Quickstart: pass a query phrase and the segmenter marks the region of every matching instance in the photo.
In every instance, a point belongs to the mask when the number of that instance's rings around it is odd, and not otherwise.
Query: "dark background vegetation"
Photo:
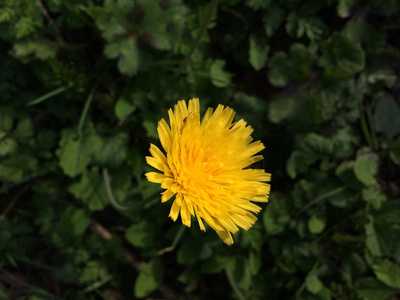
[[[183,299],[365,299],[369,300],[400,299],[400,138],[399,77],[400,17],[399,0],[355,0],[222,0],[218,1],[186,0],[0,0],[0,299],[7,299]],[[144,163],[150,142],[158,144],[156,124],[178,100],[199,97],[203,111],[218,104],[229,105],[255,129],[254,136],[266,145],[264,168],[272,174],[272,194],[253,229],[235,234],[235,244],[230,247],[223,244],[212,230],[202,233],[196,224],[185,230],[180,222],[173,223],[167,216],[171,203],[160,204],[158,185],[146,182],[143,173],[152,169]]]

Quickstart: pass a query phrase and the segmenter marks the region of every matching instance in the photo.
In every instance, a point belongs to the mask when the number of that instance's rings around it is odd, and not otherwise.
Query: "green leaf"
[[[32,139],[34,135],[34,131],[32,122],[30,118],[23,118],[18,122],[16,130],[14,131],[14,135],[17,139],[21,141],[28,142]]]
[[[208,274],[212,274],[221,272],[223,270],[231,263],[232,257],[228,256],[220,255],[217,254],[212,256],[203,263],[201,265],[201,269],[202,273]]]
[[[10,114],[10,112],[2,107],[0,107],[0,130],[5,133],[6,133],[11,131],[13,126],[13,119]]]
[[[139,69],[140,61],[140,53],[138,49],[136,40],[133,37],[128,39],[119,41],[114,41],[107,44],[104,51],[106,56],[110,58],[118,58],[118,68],[120,72],[129,76],[136,75]]]
[[[278,6],[275,2],[272,2],[271,4],[265,12],[264,11],[265,15],[263,19],[265,32],[266,32],[267,36],[270,37],[275,33],[282,24],[285,19],[285,11]]]
[[[52,232],[52,239],[55,244],[59,247],[63,247],[67,244],[75,240],[79,237],[83,235],[90,222],[89,214],[82,209],[77,208],[73,206],[68,206],[62,213],[59,218],[59,220],[55,226]]]
[[[94,168],[89,171],[86,171],[82,174],[80,182],[76,182],[69,187],[69,191],[78,199],[82,200],[82,201],[91,211],[99,210],[103,209],[108,202],[107,194],[103,179],[99,173],[98,168]]]
[[[240,237],[241,237],[240,242],[241,245],[247,248],[251,248],[255,250],[260,251],[263,242],[261,230],[257,222],[254,226],[247,231],[245,231],[241,232]]]
[[[147,297],[149,294],[157,289],[163,278],[163,274],[164,272],[163,268],[159,259],[152,259],[149,263],[145,264],[141,264],[141,270],[135,282],[134,289],[134,293],[136,298],[140,298]]]
[[[153,224],[147,221],[141,221],[140,223],[131,225],[127,230],[125,234],[125,237],[129,243],[136,247],[145,248],[150,247],[154,245],[156,240],[156,232],[155,228]]]
[[[308,227],[311,233],[316,234],[317,234],[321,233],[324,229],[326,224],[326,220],[324,218],[314,215],[308,220]]]
[[[390,150],[389,155],[394,164],[397,164],[395,165],[400,166],[400,151],[391,151]]]
[[[177,253],[177,261],[181,264],[192,264],[200,259],[200,254],[204,245],[205,244],[201,241],[197,239],[193,240],[189,240],[185,241],[179,249]]]
[[[125,132],[116,132],[108,137],[103,139],[103,145],[100,151],[97,156],[99,163],[108,167],[113,167],[113,168],[121,166],[127,158],[128,150],[127,143],[128,145],[129,137]]]
[[[247,260],[241,259],[234,259],[228,267],[229,270],[238,286],[244,290],[246,290],[250,287],[252,283],[251,279],[252,279],[251,271],[250,270],[250,266]]]
[[[366,300],[377,300],[388,299],[393,293],[393,289],[387,286],[375,278],[369,277],[364,277],[366,278],[359,279],[356,284],[356,291],[359,296],[360,297]]]
[[[278,99],[274,100],[269,103],[269,109],[268,116],[269,120],[273,123],[278,124],[287,119],[291,117],[296,111],[297,106],[296,99],[290,98],[281,98],[283,99]]]
[[[358,155],[354,165],[354,172],[358,180],[367,186],[374,186],[378,185],[377,181],[375,180],[374,176],[377,172],[378,167],[377,160],[377,156],[374,154],[370,154],[366,155]]]
[[[388,259],[385,259],[375,262],[372,266],[375,274],[378,279],[385,284],[390,287],[398,289],[400,288],[400,266],[397,264],[393,262]]]
[[[270,0],[246,0],[246,5],[256,10],[263,9],[267,8],[269,6],[270,2]]]
[[[283,52],[278,52],[273,55],[273,56],[269,61],[269,66],[270,70],[268,74],[269,80],[271,84],[277,87],[282,87],[286,85],[290,79],[291,77],[291,73],[290,64],[288,63],[288,59],[285,53]]]
[[[101,280],[107,277],[108,277],[108,273],[107,269],[105,265],[98,261],[88,261],[82,272],[82,273],[79,278],[79,282],[83,284],[86,284],[91,283],[97,280]]]
[[[38,42],[32,41],[25,41],[18,43],[14,44],[13,52],[16,57],[21,58],[25,58],[32,55],[41,60],[45,60],[50,59],[55,57],[57,53],[57,45],[47,41],[42,41]]]
[[[310,133],[304,136],[299,136],[296,140],[296,144],[298,149],[307,155],[312,156],[316,158],[320,158],[326,155],[332,154],[334,149],[333,144],[331,140],[321,135],[314,133]]]
[[[66,129],[62,131],[62,136],[59,149],[57,150],[57,154],[60,159],[60,164],[65,174],[71,177],[74,177],[82,173],[91,161],[92,154],[98,152],[101,146],[101,141],[97,135],[91,134],[79,137],[75,130],[70,129]]]
[[[322,55],[319,61],[319,65],[324,68],[328,70],[332,69],[337,68],[346,72],[352,73],[356,73],[362,71],[365,66],[365,54],[360,44],[354,42],[347,37],[339,33],[335,33],[332,37],[331,40],[325,49],[323,50]]]
[[[288,84],[292,80],[297,80],[305,78],[309,76],[311,72],[311,68],[314,56],[304,45],[296,43],[291,45],[290,52],[290,57],[289,59],[285,53],[280,51],[275,53],[273,57],[269,61],[268,65],[270,69],[268,76],[269,80],[271,84],[278,87],[282,87]]]
[[[16,148],[17,144],[15,140],[9,137],[6,137],[6,134],[1,132],[0,133],[0,158],[1,156],[5,156],[8,154],[13,152]]]
[[[350,284],[352,284],[354,279],[358,278],[363,275],[364,275],[367,269],[364,261],[359,254],[358,254],[354,252],[344,257],[341,264],[341,269],[343,278]]]
[[[353,7],[357,5],[360,1],[361,0],[339,0],[339,3],[337,7],[337,11],[339,16],[343,18],[348,17],[350,16],[350,12]]]
[[[365,225],[365,244],[366,244],[369,251],[370,251],[372,255],[377,256],[382,256],[382,252],[380,247],[379,244],[378,238],[376,234],[375,228],[373,222],[371,222]]]
[[[313,294],[318,294],[322,289],[324,287],[323,284],[316,275],[310,275],[310,274],[306,277],[305,282],[305,284],[308,291],[309,291]]]
[[[284,231],[285,227],[287,223],[290,219],[289,215],[290,213],[285,198],[278,199],[273,193],[269,202],[269,203],[264,211],[263,216],[263,224],[266,231],[269,235],[276,235]]]
[[[400,211],[400,200],[392,200],[385,203],[383,203],[381,209],[375,212],[374,213],[376,219],[390,223],[395,223],[399,221]]]
[[[259,270],[260,270],[262,265],[261,252],[259,251],[250,251],[249,254],[249,258],[248,260],[250,271],[253,276],[258,274]]]
[[[32,173],[36,168],[38,162],[36,158],[30,155],[22,153],[15,153],[7,159],[0,162],[0,179],[6,182],[17,182],[23,179],[25,173],[29,172]]]
[[[263,41],[255,35],[251,35],[250,39],[249,60],[254,69],[257,71],[261,70],[265,65],[266,63],[269,50],[269,46]]]
[[[226,63],[224,60],[215,60],[211,66],[210,71],[211,82],[212,82],[214,86],[219,87],[226,87],[230,85],[231,83],[231,79],[232,75],[224,70],[224,65],[225,67]]]
[[[125,98],[120,98],[117,102],[115,108],[115,113],[118,118],[118,119],[122,120],[129,116],[130,115],[136,110],[136,106],[135,106]]]
[[[400,109],[398,105],[394,100],[393,97],[386,93],[378,102],[375,110],[373,120],[374,118],[374,127],[377,132],[382,132],[387,134],[393,136],[400,132]]]
[[[16,38],[19,39],[29,35],[36,31],[36,28],[37,22],[35,22],[29,17],[23,17],[19,19],[15,25],[15,28]]]

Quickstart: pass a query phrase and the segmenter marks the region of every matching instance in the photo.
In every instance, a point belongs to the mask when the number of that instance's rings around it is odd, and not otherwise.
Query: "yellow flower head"
[[[203,220],[214,229],[223,241],[229,245],[233,244],[231,233],[236,233],[240,227],[248,231],[257,219],[253,213],[257,213],[262,209],[251,202],[267,202],[271,185],[264,183],[270,181],[271,175],[260,169],[249,169],[248,166],[263,159],[262,155],[253,156],[265,148],[260,141],[252,142],[251,134],[254,130],[243,120],[232,123],[235,113],[231,108],[219,105],[215,111],[209,108],[200,122],[199,99],[191,99],[187,107],[186,101],[179,101],[173,109],[168,110],[170,127],[163,118],[159,123],[157,129],[161,143],[166,155],[157,147],[151,143],[150,150],[152,157],[146,157],[147,163],[163,173],[152,172],[146,173],[147,179],[152,182],[161,184],[161,188],[166,189],[162,194],[161,201],[165,202],[175,195],[169,216],[175,221],[181,214],[182,224],[191,227],[191,216],[196,216],[201,230],[205,231]]]

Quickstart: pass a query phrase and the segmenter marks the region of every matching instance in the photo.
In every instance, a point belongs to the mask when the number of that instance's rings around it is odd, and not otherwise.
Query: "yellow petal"
[[[180,209],[181,209],[176,200],[175,200],[172,205],[169,215],[170,218],[174,221],[176,221],[179,215]]]
[[[156,183],[161,183],[161,181],[168,177],[163,174],[155,172],[149,172],[144,175],[147,177],[148,181]]]
[[[161,201],[163,202],[163,203],[168,201],[175,193],[172,191],[170,190],[172,189],[168,189],[162,193]]]

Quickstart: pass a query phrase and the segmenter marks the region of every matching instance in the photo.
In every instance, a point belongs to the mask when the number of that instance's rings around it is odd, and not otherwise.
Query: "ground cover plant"
[[[400,5],[398,0],[219,0],[0,0],[0,299],[300,299],[341,299],[394,300],[400,298],[400,114],[399,90]],[[180,99],[199,98],[202,114],[207,107],[228,106],[236,111],[236,121],[244,118],[254,129],[253,138],[265,144],[264,159],[253,166],[272,174],[270,203],[263,204],[256,223],[248,231],[241,230],[233,235],[234,244],[227,247],[213,230],[202,232],[194,220],[190,228],[168,218],[172,203],[161,203],[160,186],[146,180],[145,173],[155,171],[146,161],[151,143],[160,147],[157,124]]]

